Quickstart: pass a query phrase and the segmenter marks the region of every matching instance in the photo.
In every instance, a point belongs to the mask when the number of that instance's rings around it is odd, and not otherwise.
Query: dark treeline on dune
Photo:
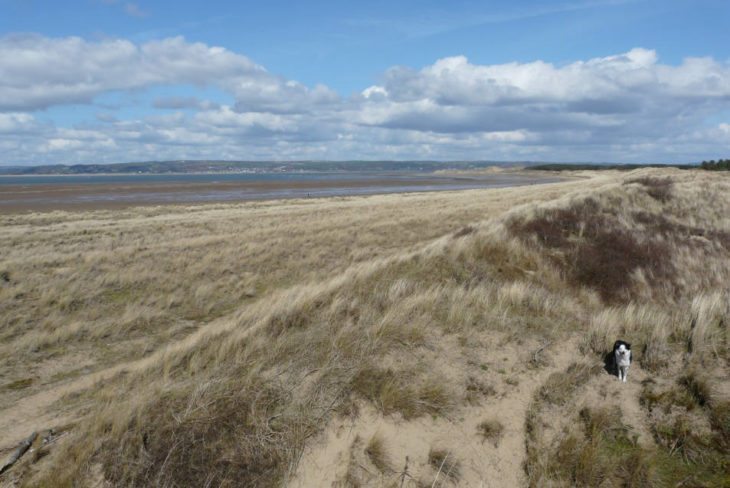
[[[708,161],[704,161],[699,165],[702,169],[714,171],[730,171],[730,159],[722,159],[717,161],[713,160]]]
[[[525,169],[533,170],[556,171],[591,170],[622,170],[629,171],[644,168],[668,168],[670,167],[682,169],[695,169],[699,167],[695,164],[661,164],[657,163],[647,164],[624,164],[602,163],[550,163],[548,164],[538,164],[529,166]]]

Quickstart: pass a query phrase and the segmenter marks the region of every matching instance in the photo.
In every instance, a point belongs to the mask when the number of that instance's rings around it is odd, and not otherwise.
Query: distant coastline
[[[182,160],[156,161],[125,163],[97,164],[20,166],[0,166],[0,175],[48,175],[115,174],[247,174],[268,173],[373,172],[393,171],[404,172],[430,172],[443,169],[464,170],[485,168],[491,166],[501,166],[510,167],[525,164],[494,161],[358,161],[235,161]]]
[[[493,161],[489,160],[471,161],[433,161],[423,160],[384,161],[372,160],[330,161],[304,160],[298,161],[232,161],[210,160],[175,160],[101,164],[18,166],[0,166],[0,176],[65,175],[148,175],[227,174],[292,173],[296,174],[319,173],[414,172],[426,173],[431,172],[458,171],[462,172],[481,171],[490,168],[499,168],[556,171],[587,170],[629,170],[647,167],[675,167],[683,169],[698,168],[696,164],[628,164],[606,163],[547,163],[531,161]]]

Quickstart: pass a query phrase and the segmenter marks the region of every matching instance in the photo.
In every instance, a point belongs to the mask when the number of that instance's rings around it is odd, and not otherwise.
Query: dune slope
[[[323,273],[273,287],[181,338],[174,338],[93,386],[61,399],[63,404],[83,407],[83,413],[62,439],[13,471],[24,485],[245,486],[620,486],[640,480],[641,486],[720,486],[728,481],[728,320],[730,316],[730,179],[693,171],[644,170],[563,186],[549,197],[514,207],[489,219],[475,218],[433,240]],[[631,342],[636,355],[627,384],[621,384],[604,369],[604,355],[619,336]]]

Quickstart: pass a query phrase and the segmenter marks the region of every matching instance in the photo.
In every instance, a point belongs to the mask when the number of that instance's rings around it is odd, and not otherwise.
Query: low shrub
[[[656,286],[667,286],[675,275],[670,244],[666,239],[659,239],[655,232],[641,233],[633,229],[627,229],[620,219],[608,209],[602,208],[595,199],[588,198],[564,208],[547,210],[528,220],[515,219],[508,224],[510,231],[525,242],[536,243],[552,252],[547,255],[566,272],[566,278],[576,287],[588,287],[598,292],[606,303],[627,302],[631,300],[631,277],[636,270],[641,269],[649,282]]]

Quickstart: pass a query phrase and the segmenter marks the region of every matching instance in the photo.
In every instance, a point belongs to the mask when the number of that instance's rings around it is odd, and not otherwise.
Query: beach
[[[520,172],[461,175],[408,173],[395,174],[359,173],[266,174],[260,175],[233,174],[167,175],[125,175],[0,177],[0,212],[9,213],[34,211],[112,209],[148,205],[192,204],[297,198],[311,198],[358,195],[495,188],[558,182],[561,178],[537,174],[527,174]]]

